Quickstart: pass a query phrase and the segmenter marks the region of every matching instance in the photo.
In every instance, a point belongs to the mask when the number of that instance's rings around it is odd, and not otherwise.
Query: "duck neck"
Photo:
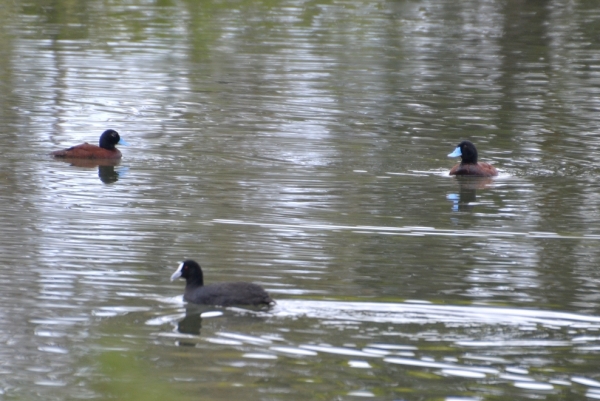
[[[203,286],[203,276],[202,272],[196,272],[188,277],[187,276],[186,283],[186,287],[199,287]]]
[[[115,149],[115,145],[108,141],[103,138],[100,138],[99,145],[101,148],[109,150],[113,150]]]
[[[461,158],[461,162],[464,164],[477,164],[478,160],[478,155],[476,149],[475,151],[469,150],[467,149],[463,154]]]

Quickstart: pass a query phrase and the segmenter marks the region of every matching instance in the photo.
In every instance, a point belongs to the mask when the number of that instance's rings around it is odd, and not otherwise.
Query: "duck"
[[[199,264],[193,260],[185,260],[179,264],[178,268],[171,276],[171,281],[181,278],[186,279],[186,285],[183,297],[185,301],[196,304],[221,306],[242,305],[265,306],[271,306],[276,303],[265,290],[259,285],[247,282],[223,282],[204,285],[203,274],[202,270]]]
[[[99,140],[99,146],[93,145],[86,142],[82,144],[65,149],[52,152],[51,155],[58,158],[92,159],[120,159],[122,156],[121,152],[114,146],[118,144],[127,145],[119,136],[118,132],[112,129],[108,129],[102,133]]]
[[[450,171],[448,175],[460,175],[482,177],[490,177],[497,176],[498,172],[496,168],[489,164],[484,162],[478,162],[478,153],[476,147],[472,142],[467,140],[460,142],[454,151],[447,156],[450,157],[461,157],[461,162],[453,167]]]

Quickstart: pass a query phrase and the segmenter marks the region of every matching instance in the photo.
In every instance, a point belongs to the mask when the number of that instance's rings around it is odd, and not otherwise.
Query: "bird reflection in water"
[[[201,306],[193,304],[187,304],[185,317],[177,323],[177,331],[183,334],[199,335],[201,330],[201,326],[202,320],[201,314],[209,310],[208,306]],[[180,345],[186,345],[185,343]]]
[[[456,176],[456,180],[459,186],[459,194],[453,193],[447,195],[447,199],[453,202],[452,211],[471,211],[476,203],[477,189],[487,189],[493,184],[493,178],[485,177],[478,177]]]
[[[68,163],[73,166],[87,168],[98,168],[98,174],[99,178],[103,183],[108,184],[116,182],[120,178],[122,178],[127,169],[125,168],[116,169],[114,168],[120,164],[120,159],[94,159],[72,158],[58,158],[54,160]]]

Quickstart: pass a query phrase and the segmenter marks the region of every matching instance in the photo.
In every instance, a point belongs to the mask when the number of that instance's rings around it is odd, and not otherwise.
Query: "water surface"
[[[600,398],[600,377],[596,362],[600,345],[600,306],[598,186],[600,143],[597,135],[600,79],[598,8],[593,3],[488,1],[267,2],[125,1],[105,3],[32,0],[24,3],[0,2],[1,25],[0,99],[3,133],[0,137],[0,357],[0,392],[6,399],[200,399],[295,400],[318,399],[446,400]],[[183,282],[169,282],[170,275],[182,258],[195,258],[204,268],[206,281],[247,280],[262,284],[279,302],[273,309],[198,307],[182,303]],[[94,143],[105,128],[115,128],[130,144],[119,164],[95,165],[52,160],[47,153],[85,141]],[[481,159],[494,164],[502,172],[496,179],[457,179],[446,175],[456,161],[446,157],[463,138],[477,143]]]

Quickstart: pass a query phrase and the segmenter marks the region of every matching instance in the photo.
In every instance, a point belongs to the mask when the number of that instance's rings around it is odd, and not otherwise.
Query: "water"
[[[199,399],[296,400],[319,399],[444,400],[600,398],[600,374],[596,366],[600,343],[600,313],[598,184],[600,147],[597,124],[600,59],[596,35],[599,12],[594,3],[495,1],[270,2],[200,2],[196,1],[52,2],[37,0],[19,3],[0,1],[0,70],[2,131],[0,145],[0,397],[8,399]],[[271,309],[202,307],[182,303],[183,282],[168,281],[179,260],[193,257],[204,267],[206,281],[247,280],[262,284],[279,303]],[[115,128],[129,144],[120,163],[93,165],[52,160],[47,153],[85,141],[94,143],[104,129]],[[477,143],[481,159],[492,163],[502,172],[496,179],[456,179],[446,174],[456,161],[446,157],[463,138]]]

